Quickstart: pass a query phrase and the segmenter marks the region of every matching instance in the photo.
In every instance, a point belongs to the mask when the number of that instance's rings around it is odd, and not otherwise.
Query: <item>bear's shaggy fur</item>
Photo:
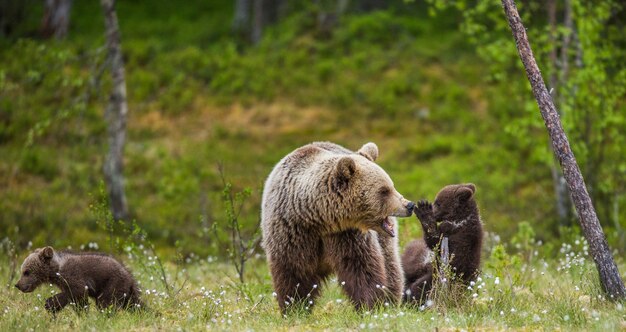
[[[44,307],[52,313],[56,313],[70,303],[74,303],[79,309],[86,308],[88,304],[88,297],[94,298],[99,309],[104,309],[112,305],[118,308],[138,308],[142,306],[139,297],[140,293],[135,280],[131,274],[122,263],[107,255],[99,253],[76,253],[68,251],[56,251],[50,246],[37,249],[26,258],[21,268],[21,277],[15,286],[21,291],[26,293],[34,291],[41,283],[50,283],[60,288],[61,292],[47,299]]]
[[[394,189],[393,183],[385,171],[374,162],[378,156],[378,149],[374,143],[367,143],[356,153],[335,144],[327,142],[316,142],[297,149],[286,156],[276,165],[266,181],[262,202],[262,220],[263,246],[266,252],[278,303],[283,312],[294,305],[301,304],[311,307],[320,291],[321,284],[332,272],[336,273],[342,288],[357,308],[370,308],[383,301],[397,302],[401,300],[403,288],[403,275],[400,265],[397,239],[395,235],[397,224],[394,216],[410,216],[414,205]]]
[[[474,199],[474,195],[476,188],[473,184],[459,184],[445,186],[437,195],[433,204],[423,200],[418,202],[415,212],[422,225],[424,235],[423,239],[413,241],[408,244],[402,256],[402,264],[405,276],[405,300],[410,302],[423,303],[432,287],[433,275],[433,251],[439,244],[442,237],[448,237],[448,245],[451,258],[450,266],[457,279],[467,285],[477,276],[480,266],[483,231],[478,207]]]

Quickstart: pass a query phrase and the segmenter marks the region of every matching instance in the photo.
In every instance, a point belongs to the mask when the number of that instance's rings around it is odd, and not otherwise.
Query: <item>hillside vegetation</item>
[[[347,14],[329,37],[316,31],[313,11],[300,10],[268,28],[258,46],[243,45],[232,37],[229,26],[232,9],[229,4],[198,2],[186,7],[162,0],[149,8],[138,2],[119,2],[118,7],[126,65],[130,115],[125,161],[127,195],[133,219],[163,248],[179,246],[184,253],[224,254],[220,231],[226,220],[222,198],[223,184],[216,165],[223,164],[225,180],[237,191],[250,190],[240,217],[248,230],[258,223],[261,186],[272,166],[285,154],[308,141],[331,140],[354,150],[369,140],[378,143],[381,153],[380,164],[390,173],[400,192],[410,199],[431,198],[442,185],[459,182],[476,182],[486,228],[507,238],[520,221],[529,221],[545,241],[559,233],[554,215],[550,169],[506,129],[508,122],[527,115],[519,107],[532,102],[529,95],[508,95],[508,90],[490,80],[491,72],[456,27],[460,16],[451,11],[432,18],[426,14],[426,6],[417,4],[360,14]],[[102,18],[96,3],[75,3],[69,37],[64,41],[15,40],[1,52],[2,119],[0,128],[2,229],[20,248],[30,242],[75,246],[104,238],[96,224],[105,222],[89,208],[102,199],[102,163],[107,144],[103,114],[110,79],[99,71],[104,58]],[[416,221],[412,219],[402,222],[402,240],[417,236]],[[544,132],[535,131],[532,144],[548,146]],[[511,72],[510,80],[523,80],[523,72]]]

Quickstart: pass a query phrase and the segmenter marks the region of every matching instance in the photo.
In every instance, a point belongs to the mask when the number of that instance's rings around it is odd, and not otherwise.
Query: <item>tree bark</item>
[[[69,25],[70,16],[70,12],[72,4],[72,0],[45,0],[45,7],[44,16],[42,21],[41,32],[44,38],[54,37],[57,39],[62,39],[66,37]]]
[[[0,0],[0,38],[4,38],[11,37],[15,34],[17,26],[22,22],[23,22],[26,15],[28,3],[27,1],[4,0]]]
[[[254,14],[253,21],[253,25],[251,33],[251,39],[252,43],[256,45],[261,40],[264,26],[264,0],[253,0],[253,10]]]
[[[124,189],[123,166],[123,153],[126,133],[127,109],[125,76],[118,22],[114,6],[116,0],[101,0],[101,5],[104,13],[106,30],[106,39],[108,54],[108,60],[111,70],[113,85],[112,90],[105,113],[105,118],[108,126],[109,148],[103,167],[110,202],[110,206],[113,217],[117,220],[127,219],[128,215],[128,209]]]
[[[235,8],[235,12],[233,22],[233,32],[239,37],[245,36],[247,41],[250,28],[250,0],[236,0]]]
[[[560,66],[558,62],[557,49],[557,21],[556,17],[557,9],[557,0],[549,0],[547,4],[548,20],[550,29],[549,32],[549,39],[551,47],[549,54],[549,58],[551,63],[551,70],[549,78],[549,87],[553,100],[561,101],[556,103],[557,109],[563,104],[561,94],[561,83],[567,81],[567,74],[562,70],[563,75],[559,75],[560,70]],[[569,193],[567,190],[566,182],[560,169],[559,169],[557,160],[554,158],[551,167],[557,214],[561,226],[571,226],[571,202]],[[562,48],[562,55],[565,54],[565,61],[567,61],[567,54],[568,50],[565,42]],[[563,114],[559,113],[560,117]]]
[[[578,213],[582,230],[589,245],[590,252],[598,270],[602,287],[610,299],[619,300],[626,298],[626,289],[610,251],[604,234],[600,224],[579,168],[561,124],[558,113],[550,95],[547,90],[531,49],[524,27],[513,0],[501,0],[521,59],[524,65],[534,96],[537,101],[540,111],[552,142],[553,149],[559,161],[571,194],[574,205]]]

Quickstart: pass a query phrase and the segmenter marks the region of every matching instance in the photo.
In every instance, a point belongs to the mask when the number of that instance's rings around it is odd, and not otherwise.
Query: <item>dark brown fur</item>
[[[448,237],[448,244],[451,257],[450,265],[458,280],[466,284],[474,280],[479,272],[483,232],[478,207],[474,199],[475,187],[472,183],[463,185],[450,185],[445,187],[437,194],[434,204],[424,200],[418,202],[415,212],[422,225],[424,235],[423,239],[415,240],[408,244],[402,256],[402,263],[405,275],[405,300],[420,303],[425,299],[432,287],[433,275],[433,264],[427,258],[439,244],[442,237]]]
[[[140,294],[136,281],[131,274],[122,263],[107,255],[99,253],[75,253],[67,251],[54,251],[52,247],[46,247],[42,249],[38,249],[27,257],[22,266],[20,279],[15,286],[23,292],[32,292],[43,283],[51,283],[58,287],[61,292],[47,299],[44,307],[52,313],[56,313],[70,303],[75,303],[78,308],[85,308],[88,304],[88,297],[94,298],[99,309],[104,309],[110,306],[118,308],[141,308],[142,304],[139,298]]]

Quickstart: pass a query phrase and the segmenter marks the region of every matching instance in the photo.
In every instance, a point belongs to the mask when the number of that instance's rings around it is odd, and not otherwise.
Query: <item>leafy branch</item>
[[[251,237],[245,240],[243,236],[240,221],[240,217],[245,201],[251,194],[251,190],[247,188],[240,192],[234,192],[231,183],[226,181],[224,173],[223,165],[219,162],[218,171],[224,188],[222,192],[222,199],[225,205],[225,210],[227,218],[227,222],[229,226],[231,239],[229,253],[229,257],[237,272],[240,282],[244,283],[245,264],[254,255],[254,250],[260,242],[261,238],[259,231],[259,224],[253,229]]]

